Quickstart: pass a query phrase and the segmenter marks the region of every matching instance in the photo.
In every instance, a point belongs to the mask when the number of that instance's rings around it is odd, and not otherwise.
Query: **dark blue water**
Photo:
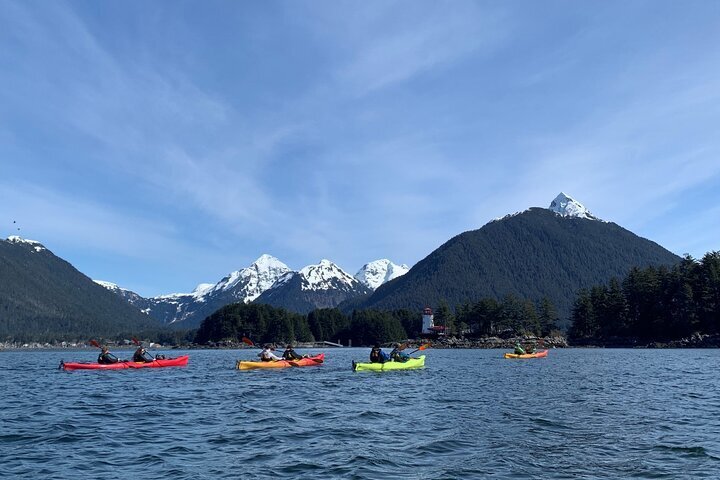
[[[122,371],[56,371],[59,360],[92,361],[97,357],[94,351],[50,351],[0,352],[0,473],[1,478],[125,478],[129,479],[264,478],[401,478],[448,479],[463,478],[718,478],[720,471],[720,350],[553,350],[545,360],[504,360],[500,350],[428,350],[425,370],[386,372],[351,372],[351,359],[365,359],[369,349],[329,349],[323,366],[265,371],[238,371],[233,369],[236,359],[253,357],[254,351],[192,351],[189,367]]]

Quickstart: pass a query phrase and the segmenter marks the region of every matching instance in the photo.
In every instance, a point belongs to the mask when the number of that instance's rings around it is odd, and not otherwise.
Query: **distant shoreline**
[[[533,345],[538,349],[568,348],[653,349],[720,348],[720,335],[696,334],[679,340],[663,340],[650,341],[635,339],[588,339],[570,343],[562,336],[540,338],[532,337],[515,337],[504,339],[497,337],[486,337],[478,339],[470,339],[453,337],[429,340],[425,339],[407,339],[399,342],[407,345],[407,349],[414,349],[424,344],[428,344],[430,349],[511,349],[518,343],[525,345]],[[54,344],[34,342],[0,343],[0,351],[28,351],[47,350],[70,351],[97,351],[97,347],[71,342]],[[258,349],[237,341],[228,341],[205,345],[192,344],[182,345],[152,346],[147,348],[151,350],[251,350]],[[337,346],[303,343],[295,343],[296,348],[330,349],[339,348],[370,348],[370,346]],[[132,351],[137,347],[133,345],[116,345],[109,343],[110,351]],[[383,344],[382,348],[392,348],[392,344]],[[278,348],[284,342],[275,342]]]

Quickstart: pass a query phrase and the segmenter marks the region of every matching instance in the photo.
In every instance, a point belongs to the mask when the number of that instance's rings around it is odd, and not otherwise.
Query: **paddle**
[[[143,343],[135,338],[136,337],[131,337],[132,340],[135,345],[140,347],[143,346]],[[157,355],[153,352],[151,352],[146,349],[145,350],[152,358],[153,356],[153,362],[156,358],[157,360]],[[145,359],[146,361],[148,360],[146,359]]]
[[[411,355],[416,352],[424,350],[430,347],[432,345],[430,344],[423,344],[418,348],[410,353],[409,355]]]

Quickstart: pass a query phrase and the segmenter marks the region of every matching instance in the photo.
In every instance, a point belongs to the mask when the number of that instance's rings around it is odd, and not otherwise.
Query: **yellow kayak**
[[[420,357],[412,358],[405,362],[388,361],[384,363],[360,363],[353,361],[353,371],[362,371],[366,370],[373,371],[399,370],[404,369],[423,368],[425,361],[425,355],[421,355]]]

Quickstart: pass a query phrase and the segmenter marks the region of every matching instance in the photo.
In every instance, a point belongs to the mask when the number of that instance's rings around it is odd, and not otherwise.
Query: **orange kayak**
[[[303,358],[299,360],[290,361],[286,360],[272,361],[250,361],[240,360],[236,362],[236,368],[240,370],[259,369],[268,369],[281,368],[298,367],[313,366],[322,364],[324,361],[324,352],[315,356]]]
[[[531,354],[525,354],[505,353],[503,358],[519,359],[536,358],[540,358],[545,357],[549,354],[547,349],[545,350],[540,350]]]

